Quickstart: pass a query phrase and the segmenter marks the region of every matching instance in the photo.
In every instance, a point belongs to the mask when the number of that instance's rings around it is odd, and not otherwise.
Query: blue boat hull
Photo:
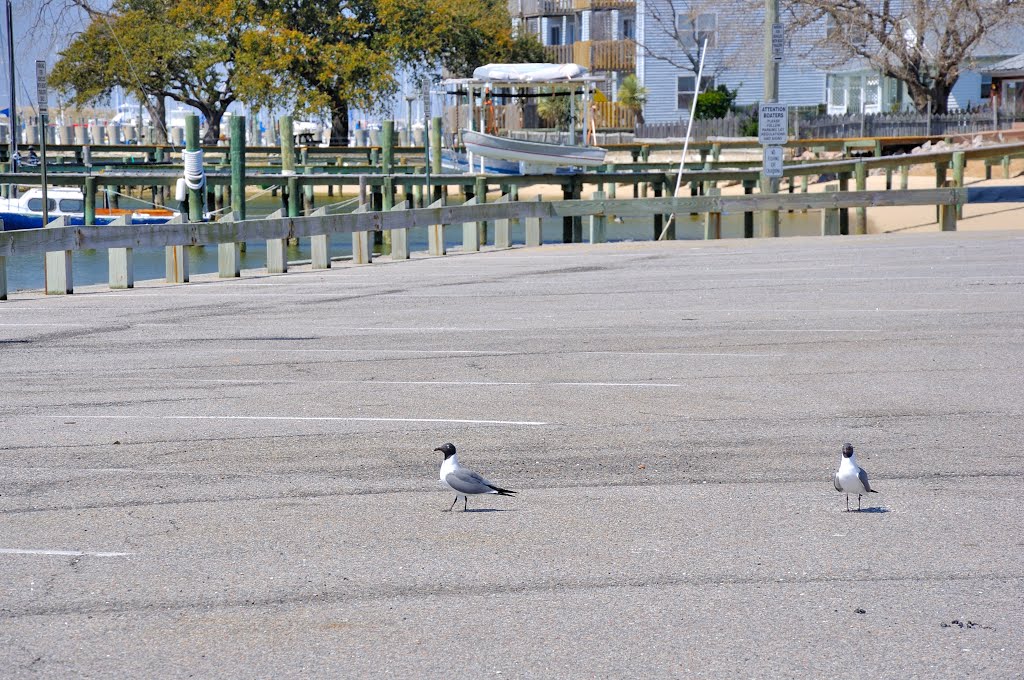
[[[3,231],[7,231],[43,228],[43,220],[41,216],[20,213],[6,212],[0,212],[0,218],[3,224]],[[148,219],[141,218],[133,219],[133,224],[165,224],[169,219],[157,217]],[[85,222],[83,215],[71,215],[67,217],[69,224],[73,226],[83,226]],[[114,221],[115,217],[105,216],[97,216],[95,220],[95,226],[105,226]]]

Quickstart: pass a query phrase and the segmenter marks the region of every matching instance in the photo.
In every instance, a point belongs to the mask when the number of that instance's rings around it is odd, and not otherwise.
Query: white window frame
[[[696,81],[696,74],[690,73],[686,73],[677,75],[677,94],[676,98],[677,110],[684,111],[689,111],[692,107],[693,98],[702,93],[714,88],[714,76],[702,76],[701,81],[702,87],[696,91],[692,89],[695,85]],[[683,89],[684,83],[684,79],[688,81],[687,85],[687,89]]]
[[[713,12],[695,14],[679,13],[676,18],[676,25],[681,45],[687,48],[696,48],[702,46],[704,37],[708,37],[707,49],[715,48],[717,43],[717,20],[718,14]]]

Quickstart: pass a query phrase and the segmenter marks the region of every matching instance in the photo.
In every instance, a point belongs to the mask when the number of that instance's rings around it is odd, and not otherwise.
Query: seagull
[[[464,511],[468,511],[468,495],[483,494],[496,494],[506,496],[512,496],[518,492],[500,488],[478,474],[460,466],[458,460],[455,446],[449,442],[433,450],[442,452],[444,456],[440,469],[440,480],[447,486],[456,493],[455,500],[446,512],[451,512],[460,497],[464,500]]]
[[[842,449],[842,456],[839,469],[833,478],[834,486],[836,490],[842,493],[846,493],[847,513],[849,509],[849,494],[854,493],[858,494],[858,511],[862,510],[860,504],[862,494],[878,492],[871,489],[866,471],[858,466],[855,458],[853,446],[847,442]]]

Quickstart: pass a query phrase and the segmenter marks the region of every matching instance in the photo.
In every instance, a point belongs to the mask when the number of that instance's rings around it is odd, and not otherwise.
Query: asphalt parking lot
[[[64,299],[23,293],[0,305],[0,665],[5,677],[627,677],[1020,677],[1024,672],[1024,513],[1021,508],[1024,360],[1024,233],[987,233],[555,246],[168,286],[149,282],[123,293],[88,288]],[[463,464],[521,494],[470,499],[468,512],[443,513],[454,497],[439,486],[437,445],[455,442]],[[880,493],[865,499],[866,512],[849,513],[830,480],[848,440]]]

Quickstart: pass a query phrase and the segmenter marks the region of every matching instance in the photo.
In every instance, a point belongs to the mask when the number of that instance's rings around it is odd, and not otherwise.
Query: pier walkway
[[[177,285],[139,282],[133,291],[79,288],[72,297],[17,296],[0,306],[0,663],[6,677],[633,677],[1021,677],[1024,583],[1021,443],[1024,439],[1024,235],[1012,232],[549,246]],[[469,500],[470,513],[441,513],[453,499],[437,482],[440,443],[455,442],[463,463],[521,494]],[[880,493],[864,500],[870,512],[847,514],[829,479],[848,440]]]

